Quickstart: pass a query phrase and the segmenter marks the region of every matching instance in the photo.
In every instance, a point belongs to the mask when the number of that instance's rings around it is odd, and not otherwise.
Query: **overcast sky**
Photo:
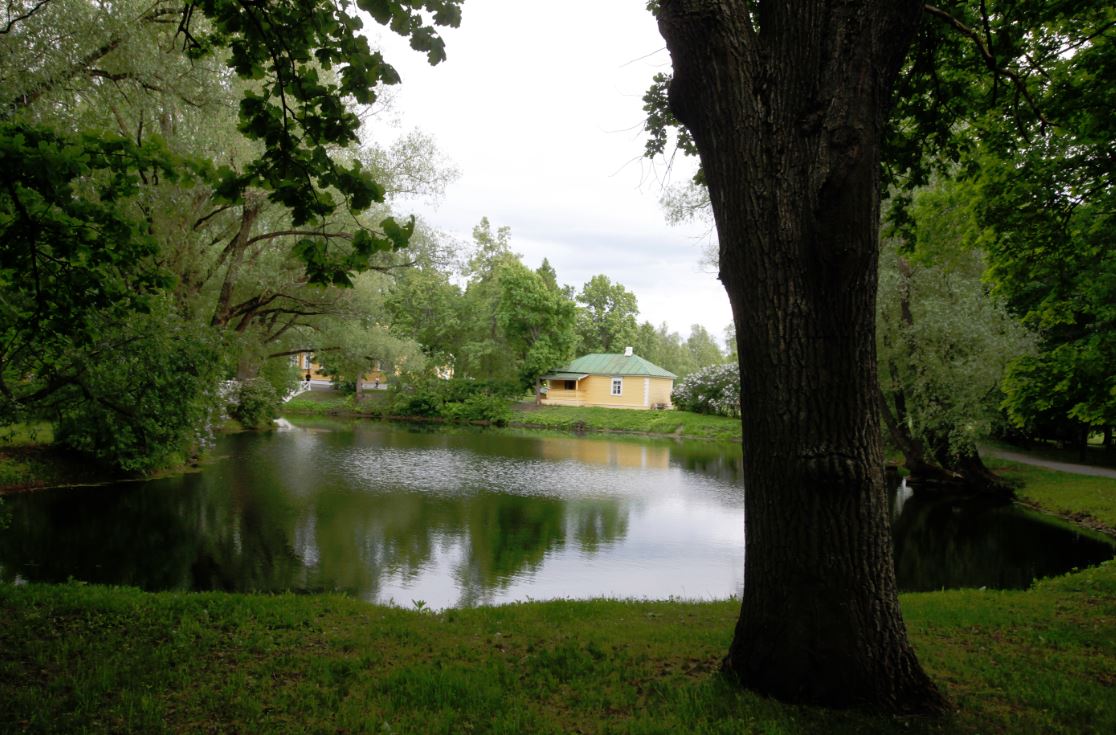
[[[422,56],[370,22],[367,29],[404,80],[394,91],[394,111],[403,128],[418,128],[430,134],[461,175],[436,208],[418,201],[399,208],[416,212],[435,228],[467,241],[480,218],[487,215],[493,227],[510,226],[512,248],[534,269],[547,257],[563,283],[579,288],[600,272],[637,294],[641,321],[667,322],[672,330],[688,336],[691,324],[700,323],[720,340],[732,317],[727,298],[716,276],[701,264],[702,246],[708,239],[705,224],[668,226],[659,203],[666,172],[663,163],[643,159],[642,97],[655,73],[669,71],[669,55],[643,0],[466,0],[460,29],[443,29],[449,60],[430,68]],[[684,184],[693,169],[689,162],[677,165],[669,180]]]

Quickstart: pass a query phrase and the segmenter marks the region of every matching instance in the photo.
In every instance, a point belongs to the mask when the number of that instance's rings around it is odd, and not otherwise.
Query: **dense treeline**
[[[716,342],[699,326],[687,341],[663,327],[638,326],[635,295],[600,275],[578,292],[560,285],[548,262],[533,271],[510,251],[508,231],[479,224],[471,252],[462,255],[445,237],[394,211],[399,195],[438,197],[455,174],[428,137],[385,129],[383,88],[400,80],[394,70],[364,39],[353,6],[328,0],[243,4],[222,0],[187,2],[10,2],[0,42],[0,169],[0,424],[45,417],[55,425],[57,441],[111,465],[143,471],[187,458],[204,447],[227,401],[247,396],[253,408],[236,412],[250,425],[267,424],[260,397],[283,394],[294,377],[290,356],[311,351],[337,381],[351,384],[374,364],[420,377],[447,368],[459,377],[530,384],[536,376],[581,352],[634,346],[647,357],[681,374],[721,357]],[[421,4],[357,3],[437,63],[443,55],[436,26],[457,24],[459,0],[438,0]],[[230,378],[263,380],[248,390],[221,390]]]

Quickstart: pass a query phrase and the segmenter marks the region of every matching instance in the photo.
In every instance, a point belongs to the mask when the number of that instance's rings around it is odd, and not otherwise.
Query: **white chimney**
[[[633,347],[629,346],[628,345],[625,349],[624,355],[628,357],[632,356],[633,354]]]

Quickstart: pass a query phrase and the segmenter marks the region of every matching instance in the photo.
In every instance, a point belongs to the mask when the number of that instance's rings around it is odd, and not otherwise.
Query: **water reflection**
[[[908,497],[894,523],[893,533],[901,542],[896,544],[896,570],[903,590],[910,591],[928,591],[951,587],[1027,588],[1037,578],[1059,575],[1072,568],[1089,566],[1114,557],[1112,540],[1064,526],[1046,517],[994,499],[974,497],[926,497],[915,493]]]
[[[220,448],[224,457],[199,474],[155,482],[107,488],[49,491],[12,498],[16,521],[10,533],[0,537],[0,577],[60,581],[69,577],[155,589],[292,590],[342,590],[370,600],[409,604],[418,598],[433,606],[466,605],[532,597],[637,596],[723,597],[741,585],[743,542],[742,493],[738,483],[686,470],[687,457],[710,452],[706,445],[692,453],[679,444],[605,441],[474,431],[414,431],[373,424],[298,423],[272,436],[240,435],[226,438]],[[705,543],[693,543],[698,527]]]
[[[344,591],[368,600],[408,605],[418,599],[433,607],[535,599],[593,596],[719,598],[740,593],[743,569],[743,489],[739,446],[642,440],[626,441],[494,431],[442,430],[302,420],[269,436],[246,434],[224,438],[218,459],[200,473],[155,482],[31,493],[8,498],[13,526],[0,535],[0,580],[62,581],[69,578],[154,589],[258,591]],[[1015,509],[926,500],[901,489],[894,498],[897,568],[902,589],[935,589],[945,586],[1026,586],[1035,575],[1053,574],[1113,556],[1111,544],[1050,525]]]

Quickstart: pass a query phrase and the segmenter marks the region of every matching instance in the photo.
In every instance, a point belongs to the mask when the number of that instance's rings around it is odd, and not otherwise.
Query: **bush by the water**
[[[740,414],[740,379],[738,366],[734,364],[722,364],[703,368],[689,375],[676,386],[672,394],[672,400],[676,407],[690,412],[736,417]]]
[[[510,416],[509,400],[520,395],[521,389],[513,382],[458,379],[445,380],[436,378],[410,376],[392,382],[391,389],[389,412],[396,415],[444,418],[453,421],[482,421],[501,425],[506,423]]]
[[[240,382],[233,395],[233,402],[229,409],[230,416],[238,421],[243,427],[257,430],[269,428],[277,416],[281,398],[275,387],[267,379],[257,378]]]
[[[180,463],[190,458],[210,440],[214,421],[219,412],[218,375],[223,368],[216,337],[174,315],[165,303],[156,302],[149,313],[134,316],[126,324],[106,324],[100,335],[103,344],[124,346],[112,351],[113,358],[88,361],[79,381],[53,394],[54,436],[57,443],[105,465],[127,471],[148,471]]]

